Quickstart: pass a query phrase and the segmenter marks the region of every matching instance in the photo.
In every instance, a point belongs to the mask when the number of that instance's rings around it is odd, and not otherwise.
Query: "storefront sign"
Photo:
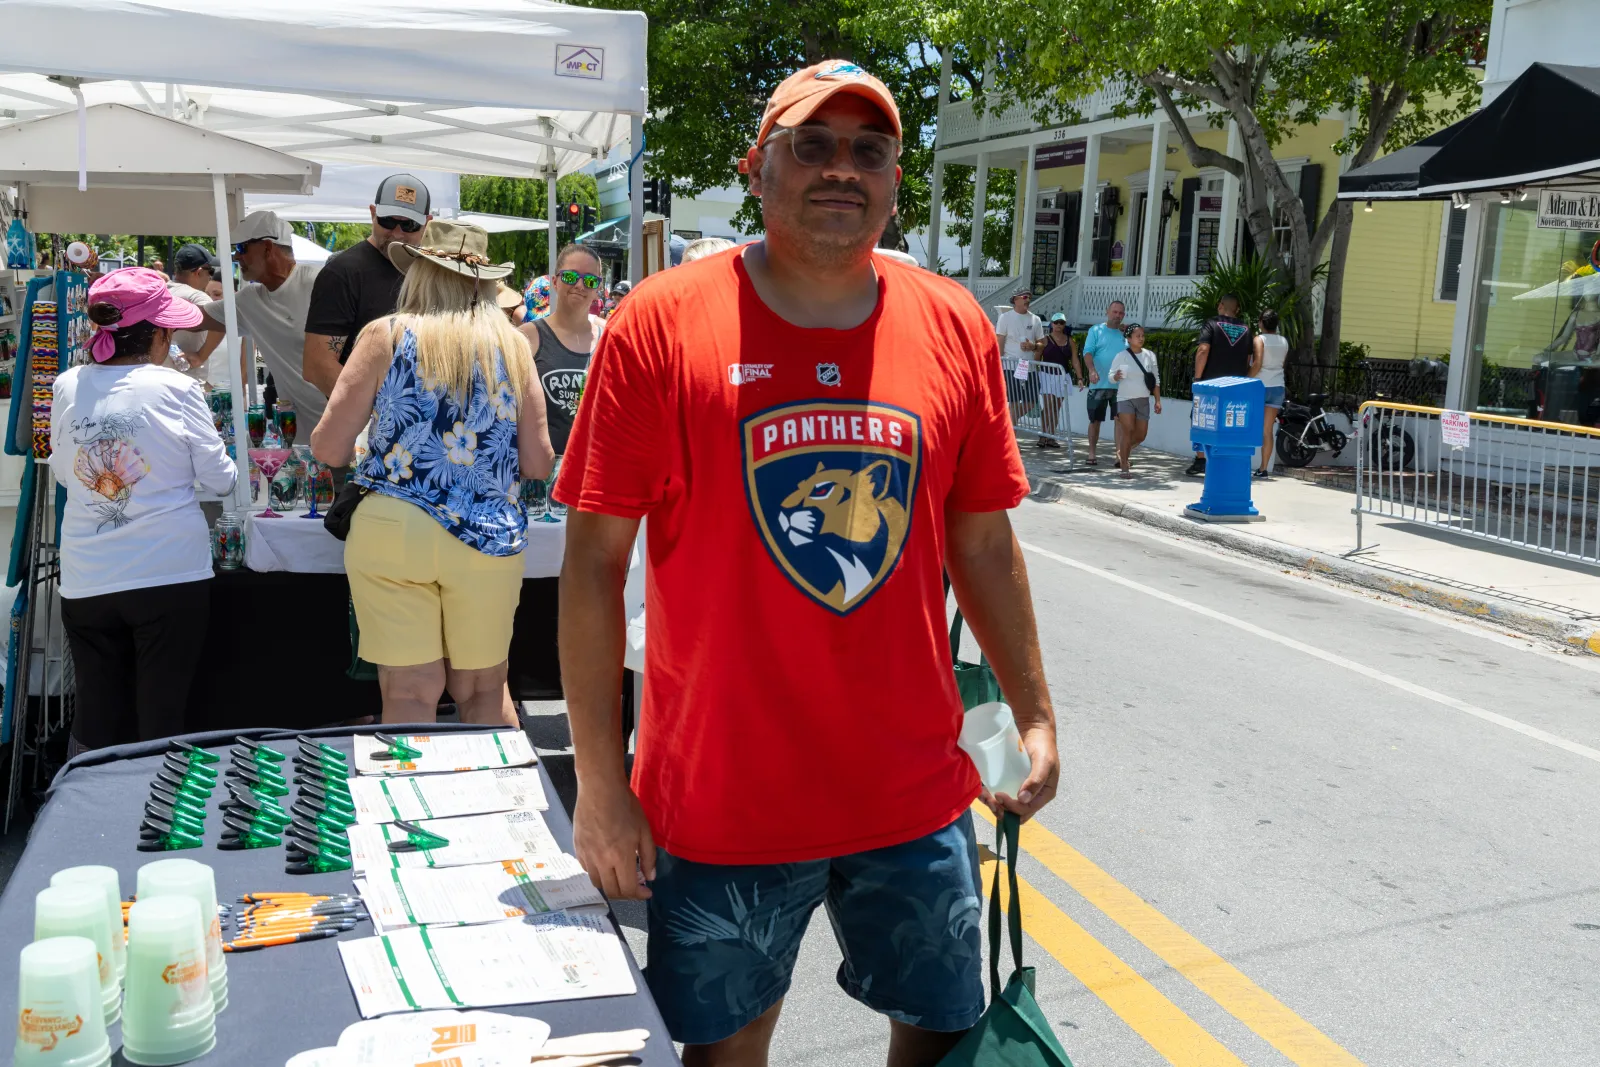
[[[1201,212],[1221,212],[1223,198],[1219,195],[1203,195],[1198,197],[1198,210]]]
[[[1057,229],[1061,226],[1062,212],[1058,210],[1037,210],[1035,218],[1035,227],[1041,229]]]
[[[1545,189],[1540,191],[1537,227],[1542,228],[1589,230],[1600,230],[1600,193],[1551,189]]]
[[[1085,163],[1087,142],[1084,138],[1079,140],[1040,146],[1036,152],[1035,169],[1040,170],[1081,165]]]
[[[1440,413],[1440,422],[1443,444],[1447,447],[1458,449],[1470,447],[1470,435],[1471,421],[1469,415],[1464,411],[1445,410]]]

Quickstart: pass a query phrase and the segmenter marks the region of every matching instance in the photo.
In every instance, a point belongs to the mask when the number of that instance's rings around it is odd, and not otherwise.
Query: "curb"
[[[1600,633],[1593,624],[1487,597],[1446,584],[1416,581],[1336,555],[1324,554],[1248,534],[1238,527],[1193,521],[1141,503],[1106,496],[1092,490],[1031,472],[1034,484],[1033,499],[1042,502],[1068,503],[1140,523],[1182,537],[1206,542],[1283,567],[1454,613],[1490,621],[1527,636],[1558,643],[1574,651],[1600,656]]]

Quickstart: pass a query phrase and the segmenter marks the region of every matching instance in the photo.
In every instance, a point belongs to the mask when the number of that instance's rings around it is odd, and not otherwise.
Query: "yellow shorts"
[[[366,496],[355,511],[345,549],[345,564],[360,632],[359,656],[372,663],[389,666],[411,666],[447,659],[454,669],[470,670],[494,667],[507,659],[523,576],[523,556],[493,557],[464,544],[417,505],[375,492]]]

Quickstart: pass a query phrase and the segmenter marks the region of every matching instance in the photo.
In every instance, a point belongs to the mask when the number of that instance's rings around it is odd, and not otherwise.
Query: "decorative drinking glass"
[[[255,405],[248,408],[247,415],[247,425],[251,448],[262,448],[267,424],[265,406]]]
[[[546,520],[551,522],[564,521],[567,513],[567,507],[555,498],[553,491],[560,473],[563,456],[555,457],[550,477],[546,480],[546,493],[548,500],[548,515]]]
[[[545,521],[548,513],[548,500],[545,482],[541,479],[529,479],[520,483],[520,498],[525,507],[528,521]]]
[[[277,424],[284,447],[293,447],[297,428],[296,413],[292,406],[279,401],[276,405],[277,413]]]
[[[294,455],[305,471],[305,495],[309,511],[301,518],[312,519],[319,519],[323,517],[317,508],[319,487],[318,480],[323,468],[312,453],[309,445],[298,445],[293,448]]]
[[[279,518],[283,516],[273,509],[272,480],[292,453],[286,448],[262,448],[249,450],[249,456],[259,468],[267,483],[268,491],[268,505],[265,511],[256,515],[257,518]]]

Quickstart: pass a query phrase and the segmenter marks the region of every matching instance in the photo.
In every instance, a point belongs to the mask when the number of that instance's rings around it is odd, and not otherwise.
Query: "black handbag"
[[[348,480],[324,514],[323,520],[325,529],[340,542],[347,540],[355,510],[369,490],[352,480]]]
[[[1158,386],[1157,376],[1152,371],[1144,369],[1143,361],[1139,359],[1139,354],[1129,353],[1139,366],[1143,374],[1144,383],[1148,393],[1154,395]]]

